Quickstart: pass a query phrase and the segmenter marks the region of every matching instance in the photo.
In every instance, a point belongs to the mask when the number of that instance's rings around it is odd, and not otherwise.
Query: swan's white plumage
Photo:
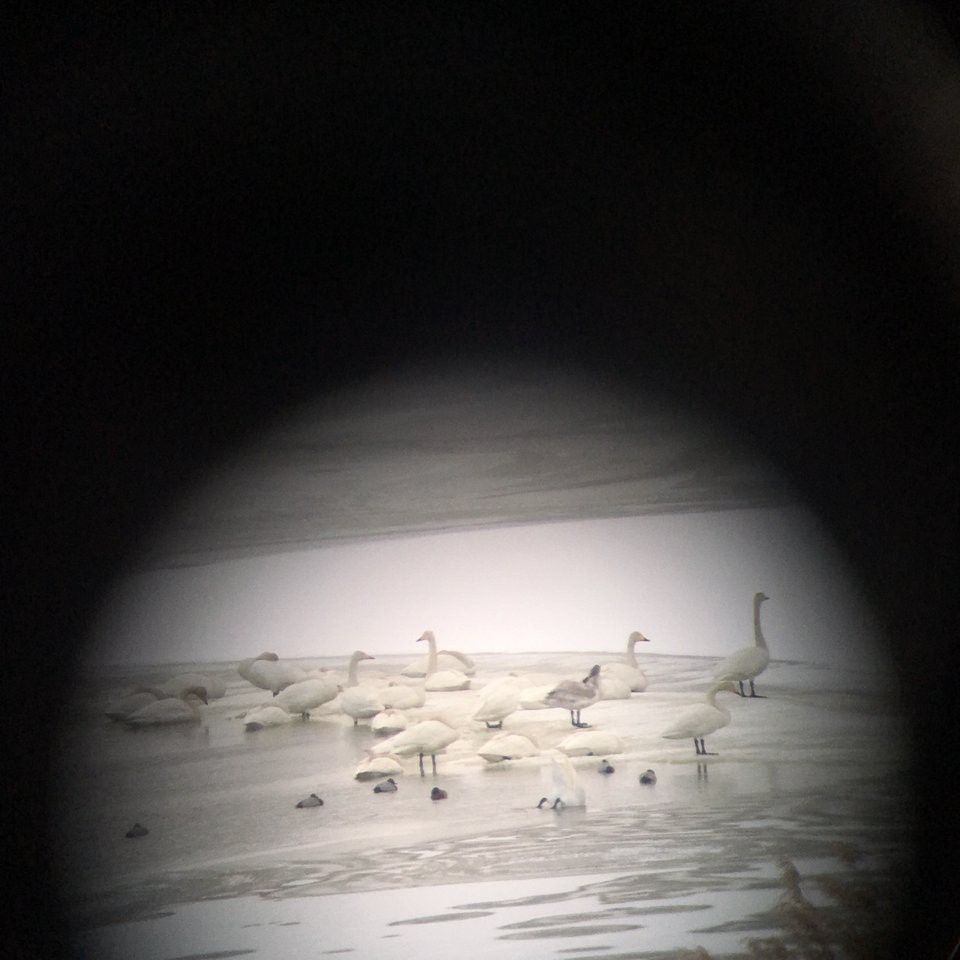
[[[731,681],[716,681],[708,691],[704,703],[694,705],[681,714],[660,736],[667,739],[701,739],[728,724],[731,719],[731,714],[727,709],[716,702],[716,694],[722,691],[737,694],[737,689]]]
[[[473,719],[488,725],[495,724],[501,724],[504,719],[518,709],[521,694],[518,678],[510,676],[490,683],[480,692],[481,702],[473,715]]]
[[[601,672],[597,679],[598,683],[599,700],[619,700],[631,698],[631,689],[628,683],[617,676],[611,675],[605,675]]]
[[[106,716],[112,720],[118,721],[124,719],[151,703],[163,698],[167,695],[159,688],[139,688],[110,704],[105,712]]]
[[[161,684],[160,688],[166,696],[179,697],[183,692],[195,687],[203,687],[207,692],[207,700],[218,699],[222,698],[226,692],[226,685],[221,679],[208,674],[192,673],[185,673],[177,675]]]
[[[511,733],[500,733],[491,738],[477,750],[477,755],[489,763],[493,763],[510,760],[539,756],[540,750],[530,737],[519,734]]]
[[[371,719],[383,711],[384,706],[379,697],[377,691],[366,687],[359,686],[349,688],[343,691],[340,698],[341,708],[345,714],[353,719],[355,725],[362,719]]]
[[[369,756],[359,763],[354,774],[355,779],[361,781],[396,776],[403,773],[403,768],[397,756],[386,755],[384,756]]]
[[[444,752],[448,745],[459,739],[459,732],[440,720],[431,719],[418,722],[370,749],[370,753],[375,756],[394,754],[398,756],[407,756],[420,755],[422,771],[422,756],[431,756],[434,761],[437,754]]]
[[[468,689],[470,685],[470,678],[460,670],[439,670],[435,636],[432,631],[426,630],[417,641],[426,641],[429,647],[428,664],[424,685],[424,689],[429,692],[454,691]]]
[[[276,695],[276,703],[291,714],[300,715],[308,714],[310,710],[314,709],[332,700],[338,695],[341,688],[331,680],[315,678],[311,678],[294,683],[286,687]]]
[[[259,730],[266,727],[283,725],[290,722],[294,719],[284,708],[272,703],[253,708],[247,712],[244,718],[245,729],[249,731]]]
[[[582,807],[586,806],[584,789],[575,769],[567,756],[559,751],[553,750],[551,754],[551,770],[552,790],[549,800],[554,801],[558,798],[564,807]]]
[[[206,703],[206,692],[200,686],[183,692],[181,696],[158,699],[126,717],[124,722],[132,726],[172,725],[190,722],[199,722],[201,718],[198,703]]]
[[[294,664],[264,659],[255,659],[246,670],[246,679],[254,685],[262,689],[269,690],[275,695],[290,685],[303,681],[308,678],[306,672]]]
[[[370,726],[372,733],[383,736],[390,736],[405,730],[409,724],[405,715],[402,711],[391,708],[380,712],[371,718]]]
[[[603,756],[619,754],[624,752],[624,746],[622,740],[616,734],[605,731],[582,730],[572,733],[556,745],[558,749],[568,756]]]
[[[425,701],[425,693],[422,685],[409,685],[393,681],[385,687],[379,688],[378,695],[380,700],[386,709],[405,710],[424,706]]]
[[[729,656],[716,667],[713,674],[716,679],[735,681],[741,684],[745,681],[753,681],[769,664],[770,657],[768,648],[762,632],[760,620],[760,608],[762,603],[769,599],[764,593],[758,592],[753,599],[755,645],[740,649]]]
[[[647,686],[647,677],[640,668],[635,656],[635,646],[637,642],[648,641],[648,638],[638,631],[633,631],[628,637],[626,653],[623,662],[610,662],[601,666],[601,679],[605,676],[615,677],[628,685],[632,692],[643,692]]]

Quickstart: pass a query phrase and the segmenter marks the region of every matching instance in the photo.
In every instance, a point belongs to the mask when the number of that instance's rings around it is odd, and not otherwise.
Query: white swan
[[[370,727],[373,734],[384,736],[390,736],[405,730],[409,724],[404,713],[393,708],[381,711],[371,718]]]
[[[341,688],[330,679],[310,678],[289,685],[276,694],[276,703],[290,714],[299,715],[305,720],[309,719],[309,711],[318,707],[336,698]]]
[[[545,698],[554,688],[556,683],[550,683],[524,687],[520,690],[519,705],[521,709],[528,710],[535,710],[546,709],[550,706],[545,702]]]
[[[756,698],[764,696],[756,693],[754,686],[754,680],[768,665],[770,658],[769,651],[761,629],[760,614],[761,604],[770,598],[761,592],[757,592],[753,601],[755,642],[753,646],[743,648],[730,655],[718,665],[714,672],[714,678],[739,682],[739,696],[745,697],[743,682],[750,681],[750,697]]]
[[[422,685],[415,686],[392,681],[385,687],[381,687],[378,692],[378,697],[386,709],[405,710],[424,706],[425,701],[425,693]]]
[[[695,748],[697,755],[707,755],[704,740],[705,736],[727,725],[731,719],[730,711],[716,703],[716,693],[723,691],[737,694],[737,689],[731,681],[716,681],[709,689],[704,703],[695,705],[684,712],[661,736],[667,739],[694,739]]]
[[[452,670],[461,672],[471,677],[475,675],[475,665],[473,660],[461,652],[443,649],[437,651],[437,669],[444,670]],[[429,658],[424,656],[405,667],[401,672],[401,676],[413,678],[422,678],[427,676],[429,663]]]
[[[182,692],[182,696],[158,699],[126,717],[123,722],[135,727],[161,725],[170,725],[188,722],[197,722],[201,719],[197,701],[207,704],[206,690],[200,686]]]
[[[439,720],[431,719],[419,722],[372,748],[370,752],[377,756],[392,754],[400,756],[419,755],[420,776],[424,776],[423,756],[431,756],[434,776],[437,772],[436,755],[445,751],[448,745],[459,739],[459,733],[447,724]]]
[[[264,651],[256,657],[242,659],[236,668],[241,677],[251,683],[253,683],[249,675],[250,668],[255,661],[264,660],[275,662],[279,660],[278,655],[271,651]]]
[[[505,718],[518,709],[520,698],[520,690],[518,677],[509,676],[492,682],[482,689],[480,695],[482,701],[473,715],[473,719],[484,723],[488,729],[501,729]]]
[[[633,631],[629,636],[624,661],[606,663],[601,666],[601,677],[608,676],[616,677],[627,684],[632,692],[643,692],[647,686],[647,678],[640,668],[636,658],[635,647],[637,642],[649,642],[649,638],[638,631]]]
[[[130,693],[109,705],[105,713],[108,718],[115,721],[123,720],[147,705],[167,696],[160,688],[139,686]]]
[[[375,756],[368,753],[368,757],[358,764],[353,778],[360,781],[397,776],[403,774],[403,768],[398,757],[394,755]]]
[[[221,679],[208,674],[192,673],[178,674],[159,686],[166,696],[180,696],[182,692],[194,687],[203,686],[207,692],[207,701],[222,698],[226,692],[226,685]]]
[[[439,670],[435,636],[432,631],[426,630],[416,642],[426,641],[429,646],[428,663],[424,689],[429,692],[454,691],[468,689],[470,685],[470,678],[460,670]]]
[[[550,750],[552,790],[547,799],[548,803],[552,800],[553,809],[561,809],[565,807],[586,807],[585,792],[575,769],[567,756],[559,751]]]
[[[571,724],[576,727],[590,727],[587,723],[581,722],[580,715],[581,710],[595,703],[599,698],[598,678],[600,670],[599,665],[594,665],[588,675],[583,681],[567,680],[561,682],[548,692],[544,699],[544,704],[549,707],[558,707],[568,710],[571,716]]]
[[[306,672],[296,665],[268,659],[256,659],[249,664],[246,670],[246,679],[256,687],[270,691],[275,697],[285,688],[308,678]]]
[[[340,706],[343,712],[352,718],[355,727],[360,719],[369,719],[375,716],[384,709],[384,705],[380,699],[377,691],[371,688],[359,685],[358,678],[358,668],[360,661],[376,659],[362,651],[358,650],[352,654],[348,666],[348,674],[346,686],[340,697]]]
[[[605,675],[601,672],[598,676],[598,683],[599,699],[604,700],[615,700],[630,699],[632,692],[628,683],[619,677],[611,675]]]
[[[540,751],[532,739],[524,735],[512,733],[502,733],[494,736],[479,748],[476,754],[489,763],[495,763],[509,760],[526,758],[539,755]]]
[[[585,730],[580,730],[569,735],[557,745],[557,748],[567,756],[604,756],[624,753],[624,746],[622,740],[615,734],[603,731]]]
[[[280,706],[272,703],[253,708],[247,712],[244,718],[244,726],[247,731],[256,731],[272,726],[282,725],[292,722],[293,718],[287,711]]]

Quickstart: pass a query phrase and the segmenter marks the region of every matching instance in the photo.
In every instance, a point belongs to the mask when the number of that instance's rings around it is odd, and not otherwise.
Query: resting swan
[[[640,668],[635,655],[635,647],[637,642],[649,642],[649,638],[638,631],[633,631],[629,636],[624,661],[607,663],[601,667],[601,678],[608,676],[614,677],[626,683],[632,692],[643,692],[647,686],[647,678]]]
[[[375,756],[368,752],[368,757],[359,763],[354,775],[354,779],[361,781],[397,776],[403,774],[403,769],[398,757],[393,755]]]
[[[257,731],[272,726],[277,726],[292,722],[292,716],[280,706],[271,703],[248,710],[244,718],[244,726],[246,731]]]
[[[549,707],[560,707],[570,712],[572,725],[579,728],[590,727],[587,723],[581,722],[580,715],[581,710],[595,703],[599,698],[599,691],[598,680],[600,669],[599,665],[594,665],[588,675],[583,681],[567,680],[561,682],[548,692],[544,699],[544,704]]]
[[[468,689],[470,685],[470,678],[460,670],[439,670],[435,636],[432,631],[426,630],[416,642],[426,641],[429,646],[428,663],[424,689],[429,692],[454,691]]]
[[[481,692],[481,703],[473,715],[474,720],[484,722],[488,729],[502,729],[504,719],[519,708],[520,692],[519,680],[515,677],[510,676],[491,682]]]
[[[567,736],[556,748],[568,756],[605,756],[624,753],[624,746],[622,740],[615,734],[606,731],[584,730],[579,730]]]
[[[743,648],[730,655],[718,665],[714,672],[714,677],[721,680],[738,681],[740,697],[745,697],[743,681],[750,681],[750,697],[755,698],[765,696],[756,693],[754,686],[754,678],[765,670],[770,660],[769,651],[761,629],[760,616],[760,608],[762,603],[770,598],[758,591],[753,600],[755,642],[753,646]]]
[[[147,705],[168,696],[161,688],[140,686],[136,688],[129,694],[112,703],[104,713],[108,718],[115,721],[123,720]]]
[[[477,755],[489,763],[495,763],[510,760],[531,757],[539,755],[540,751],[536,744],[528,737],[520,734],[510,733],[502,733],[494,736],[477,750]]]
[[[708,755],[704,741],[705,736],[727,725],[731,719],[730,712],[716,703],[716,693],[723,691],[737,694],[737,689],[732,682],[720,680],[714,683],[709,689],[704,703],[695,705],[686,711],[666,730],[662,733],[662,737],[668,739],[684,739],[693,738],[697,755]]]
[[[183,691],[181,696],[158,699],[126,717],[124,722],[135,727],[178,724],[189,722],[199,722],[201,718],[197,702],[207,703],[206,689],[199,686]]]

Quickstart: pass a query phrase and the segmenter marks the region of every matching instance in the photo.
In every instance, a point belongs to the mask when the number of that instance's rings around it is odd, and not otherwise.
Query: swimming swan
[[[755,642],[753,646],[743,648],[730,655],[718,665],[714,672],[714,677],[721,680],[738,681],[740,697],[745,697],[743,682],[750,681],[750,697],[755,698],[765,696],[756,693],[754,686],[754,678],[765,670],[770,660],[769,650],[762,632],[760,618],[760,608],[762,603],[770,598],[758,591],[753,600]]]
[[[599,698],[598,680],[600,669],[599,665],[594,665],[588,675],[583,681],[567,680],[561,682],[548,692],[544,699],[544,704],[549,707],[560,707],[569,711],[572,725],[579,728],[589,727],[590,725],[580,720],[580,711],[596,702]]]
[[[421,776],[425,776],[423,762],[424,756],[431,756],[434,776],[437,772],[436,755],[443,752],[448,745],[459,739],[459,733],[441,720],[430,719],[421,721],[370,749],[371,753],[376,756],[391,754],[402,756],[419,755],[419,768]]]
[[[199,686],[183,691],[181,696],[158,699],[126,717],[123,722],[134,727],[178,724],[188,722],[198,722],[201,718],[197,702],[207,703],[206,689]]]
[[[632,692],[643,692],[647,686],[647,678],[640,668],[636,658],[635,647],[637,642],[649,642],[649,638],[638,631],[633,631],[629,636],[624,661],[607,663],[601,666],[601,677],[606,676],[616,677],[627,684]]]
[[[426,630],[416,642],[426,641],[429,646],[428,663],[424,688],[427,692],[454,691],[468,689],[470,685],[470,678],[460,670],[439,670],[435,636],[432,631]]]
[[[704,703],[695,705],[683,713],[661,736],[667,739],[682,739],[693,738],[697,755],[708,755],[704,741],[705,736],[727,725],[731,719],[730,712],[716,703],[716,694],[722,691],[735,693],[739,692],[731,681],[717,681],[709,689]]]

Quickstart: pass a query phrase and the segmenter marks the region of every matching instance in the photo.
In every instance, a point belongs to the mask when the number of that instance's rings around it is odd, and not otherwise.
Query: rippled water
[[[710,658],[648,657],[649,690],[626,701],[601,701],[584,714],[597,729],[616,731],[625,743],[612,776],[599,775],[593,756],[574,760],[588,797],[586,809],[537,810],[545,773],[540,759],[488,766],[475,750],[491,734],[469,720],[477,693],[431,694],[426,707],[442,708],[462,725],[464,736],[439,758],[439,777],[420,778],[410,760],[396,795],[378,795],[351,775],[374,735],[333,714],[249,734],[237,717],[264,698],[225,665],[215,667],[229,683],[227,696],[205,708],[202,724],[180,729],[130,730],[101,718],[103,702],[135,682],[163,679],[180,669],[172,664],[134,676],[105,672],[82,686],[65,730],[59,779],[70,802],[57,806],[67,907],[91,956],[228,956],[254,950],[287,957],[352,950],[363,956],[439,956],[442,945],[465,944],[490,956],[656,956],[658,951],[701,945],[716,955],[745,955],[748,937],[794,936],[783,903],[782,857],[800,869],[803,896],[825,925],[881,930],[895,918],[895,878],[910,865],[911,801],[900,775],[908,750],[889,677],[776,661],[764,675],[765,701],[728,697],[732,724],[707,739],[717,754],[698,763],[691,744],[658,738],[673,715],[702,696]],[[517,667],[548,673],[579,669],[584,656],[566,654],[529,661],[515,654],[480,657],[474,688]],[[505,725],[550,747],[571,731],[565,713],[547,710],[515,713]],[[326,800],[321,808],[296,810],[294,801],[315,790]],[[659,775],[655,788],[640,788],[636,774],[652,765]],[[135,820],[149,827],[148,837],[129,841],[123,834]],[[433,804],[428,792],[440,782],[450,799]],[[377,669],[387,671],[402,664],[378,660]]]

